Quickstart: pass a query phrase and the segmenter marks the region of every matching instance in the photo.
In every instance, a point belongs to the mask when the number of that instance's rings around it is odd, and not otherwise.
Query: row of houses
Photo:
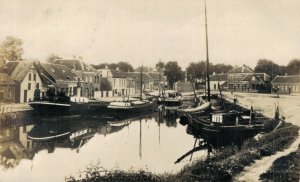
[[[56,94],[62,93],[68,96],[80,96],[90,98],[127,95],[139,93],[141,78],[140,73],[130,72],[132,73],[125,72],[118,70],[102,69],[98,70],[81,60],[74,59],[72,60],[59,59],[51,63],[42,63],[44,62],[26,60],[9,62],[0,68],[0,102],[25,103],[33,100],[36,95],[36,90],[38,90],[39,97],[45,97],[49,88],[55,88]],[[143,73],[143,89],[148,90],[152,90],[157,89],[160,81],[166,82],[166,78],[161,76],[157,73]]]
[[[255,73],[249,68],[245,66],[237,66],[225,74],[213,74],[210,78],[210,86],[211,90],[218,90],[218,83],[221,88],[232,91],[251,92],[272,92],[281,94],[296,93],[300,93],[300,75],[292,75],[276,76],[272,81],[268,74],[264,73]]]

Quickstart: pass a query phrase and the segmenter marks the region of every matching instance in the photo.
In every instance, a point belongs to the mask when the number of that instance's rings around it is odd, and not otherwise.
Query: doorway
[[[23,102],[26,103],[27,101],[27,90],[24,90],[24,98]]]

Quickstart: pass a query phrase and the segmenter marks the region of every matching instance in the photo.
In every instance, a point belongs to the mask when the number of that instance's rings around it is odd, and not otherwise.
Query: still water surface
[[[171,172],[179,171],[185,164],[189,163],[189,157],[178,164],[173,164],[177,159],[192,148],[194,143],[193,136],[186,134],[186,127],[179,124],[179,120],[173,117],[169,118],[160,118],[158,113],[154,113],[149,115],[126,119],[117,122],[112,118],[94,117],[84,118],[77,116],[73,116],[70,118],[55,117],[51,118],[43,118],[23,117],[17,118],[18,124],[2,127],[0,133],[0,150],[1,154],[0,181],[64,181],[66,176],[77,175],[79,171],[83,171],[91,164],[95,164],[99,162],[101,166],[107,169],[122,169],[127,170],[132,169],[136,170],[143,169],[156,173]],[[205,151],[194,156],[194,158],[205,156]],[[50,137],[58,136],[54,139]]]

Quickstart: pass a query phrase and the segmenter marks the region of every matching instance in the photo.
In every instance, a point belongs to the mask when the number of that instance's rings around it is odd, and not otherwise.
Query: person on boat
[[[249,125],[252,124],[253,124],[255,118],[255,114],[253,108],[253,106],[251,106],[250,113],[250,118]]]
[[[234,100],[233,98],[234,104],[237,104],[238,101],[236,96],[234,96]]]
[[[276,107],[275,116],[274,118],[277,120],[279,120],[279,115],[280,117],[279,111],[279,107]]]

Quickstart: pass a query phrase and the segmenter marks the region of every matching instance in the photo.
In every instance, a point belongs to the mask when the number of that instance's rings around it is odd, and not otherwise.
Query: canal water
[[[190,135],[186,134],[186,126],[179,125],[179,119],[172,116],[167,117],[160,117],[161,115],[157,112],[151,114],[129,118],[116,120],[115,118],[101,116],[93,117],[70,116],[66,117],[34,117],[31,115],[14,117],[14,124],[11,125],[1,126],[0,135],[0,181],[63,181],[70,175],[77,176],[80,171],[84,171],[89,165],[98,164],[106,169],[138,170],[142,169],[156,173],[160,173],[169,172],[173,173],[178,171],[186,164],[190,163],[190,156],[178,164],[173,164],[177,159],[187,152],[192,149],[195,139]],[[206,151],[195,153],[193,158],[205,157]]]

